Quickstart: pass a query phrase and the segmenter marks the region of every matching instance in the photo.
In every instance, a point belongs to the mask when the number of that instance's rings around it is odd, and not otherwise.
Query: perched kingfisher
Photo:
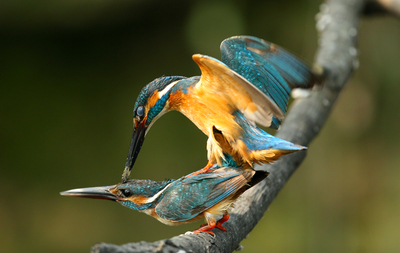
[[[203,169],[208,170],[215,162],[221,166],[226,155],[230,155],[240,165],[245,163],[252,167],[254,163],[270,163],[277,160],[281,155],[304,149],[305,147],[277,138],[260,129],[256,124],[277,129],[285,115],[290,94],[293,88],[311,88],[317,79],[311,72],[310,68],[300,59],[278,46],[255,37],[247,36],[236,36],[224,40],[221,44],[222,61],[204,55],[196,54],[192,57],[200,68],[202,75],[188,78],[181,76],[167,76],[158,78],[146,85],[140,93],[134,106],[134,129],[124,172],[122,177],[124,181],[128,180],[132,168],[148,131],[154,122],[165,113],[174,110],[181,112],[188,118],[203,132],[207,135],[208,165]]]
[[[148,180],[138,180],[134,179],[111,186],[84,188],[77,189],[61,192],[60,195],[113,200],[132,209],[145,213],[168,225],[178,225],[193,222],[203,218],[206,220],[207,224],[194,231],[195,233],[202,232],[213,233],[210,229],[217,227],[224,231],[226,231],[222,224],[229,219],[228,209],[232,206],[233,202],[244,192],[268,176],[269,172],[261,171],[248,170],[240,168],[222,167],[215,164],[207,172],[194,175],[190,174],[177,180],[167,180],[159,182]]]

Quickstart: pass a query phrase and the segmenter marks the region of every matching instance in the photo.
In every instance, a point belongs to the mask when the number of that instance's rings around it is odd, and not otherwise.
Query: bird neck
[[[209,127],[204,119],[210,110],[204,105],[204,101],[200,100],[202,99],[193,93],[196,85],[200,81],[200,76],[196,76],[190,78],[184,79],[178,82],[172,89],[171,94],[168,101],[169,110],[174,110],[178,111],[184,115],[190,120],[203,132],[207,135],[209,135]]]
[[[168,99],[168,103],[170,110],[175,110],[183,113],[182,110],[187,102],[187,98],[191,96],[191,91],[193,88],[198,82],[200,78],[199,76],[183,79],[181,80],[172,87],[170,95]]]

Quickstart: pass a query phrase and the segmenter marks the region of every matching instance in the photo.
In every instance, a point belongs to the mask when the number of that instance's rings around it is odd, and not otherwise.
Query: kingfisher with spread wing
[[[193,55],[193,60],[198,64],[202,75],[188,78],[181,76],[167,76],[158,78],[146,85],[139,94],[134,107],[134,129],[125,168],[123,175],[123,181],[127,181],[135,161],[139,153],[147,132],[155,121],[167,112],[174,110],[179,111],[192,121],[201,131],[207,135],[208,164],[202,172],[206,171],[215,163],[222,165],[228,155],[240,166],[252,168],[255,163],[270,163],[276,161],[280,156],[306,148],[275,137],[260,129],[256,124],[277,129],[285,115],[290,94],[293,88],[311,88],[316,80],[309,67],[300,59],[278,46],[255,37],[247,36],[236,36],[224,40],[221,44],[222,61],[211,57],[198,54]]]

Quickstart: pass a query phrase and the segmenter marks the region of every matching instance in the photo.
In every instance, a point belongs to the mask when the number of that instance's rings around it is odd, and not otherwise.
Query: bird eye
[[[125,190],[121,190],[121,192],[124,197],[128,197],[132,195],[131,191],[127,189],[123,189]]]
[[[143,106],[139,106],[136,110],[136,115],[140,117],[142,117],[144,114],[144,107]]]

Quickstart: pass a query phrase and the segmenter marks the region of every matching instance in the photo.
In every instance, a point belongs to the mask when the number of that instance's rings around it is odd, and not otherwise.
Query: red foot
[[[229,220],[229,214],[224,214],[222,218],[218,221],[217,222],[215,226],[216,227],[227,233],[228,233],[226,229],[222,226],[223,223]]]
[[[187,176],[187,178],[190,177],[200,174],[209,172],[210,168],[215,164],[212,164],[209,160],[207,164],[203,169],[202,167],[202,169]]]
[[[196,233],[205,232],[210,234],[214,236],[214,233],[211,231],[209,230],[214,228],[216,228],[215,227],[220,229],[223,231],[228,233],[226,229],[222,226],[223,223],[229,220],[229,214],[224,214],[222,218],[220,220],[213,224],[203,225],[200,228],[193,231],[191,232]]]
[[[211,231],[208,230],[215,228],[216,224],[211,224],[213,225],[205,225],[201,227],[200,228],[193,231],[191,232],[196,233],[198,233],[203,232],[208,233],[213,236],[214,236],[214,233]]]

